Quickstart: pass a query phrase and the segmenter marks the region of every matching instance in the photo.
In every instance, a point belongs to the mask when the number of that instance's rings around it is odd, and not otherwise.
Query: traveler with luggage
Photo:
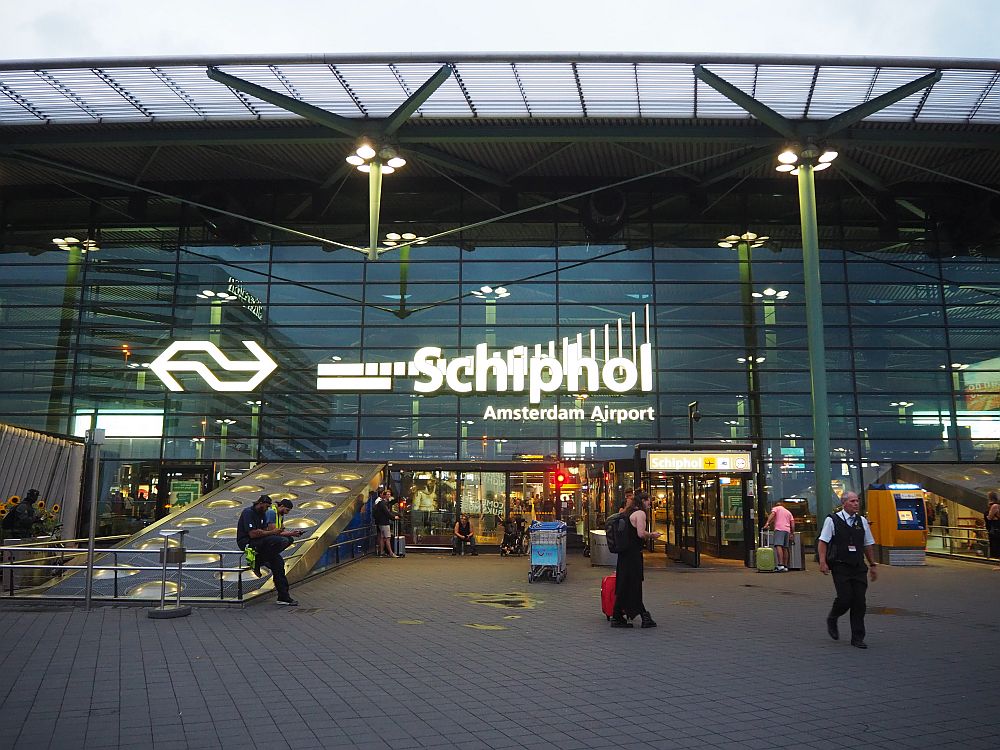
[[[651,532],[646,530],[647,516],[652,501],[646,492],[639,492],[630,497],[622,513],[627,522],[617,524],[614,541],[617,552],[617,562],[615,584],[615,606],[611,621],[611,628],[632,628],[632,618],[641,616],[641,628],[657,627],[644,605],[642,598],[643,568],[643,544],[646,539],[655,539],[661,536],[661,532]]]
[[[784,506],[783,501],[778,501],[772,510],[764,525],[764,530],[773,526],[774,530],[772,544],[775,550],[776,562],[776,572],[788,572],[789,546],[793,538],[795,523],[792,513]]]
[[[866,594],[869,572],[872,581],[877,580],[877,566],[874,556],[874,539],[867,520],[859,512],[860,500],[855,492],[847,492],[841,497],[843,509],[831,514],[825,519],[818,541],[819,570],[824,574],[832,573],[837,596],[827,617],[827,630],[832,639],[839,640],[838,618],[849,610],[851,629],[851,645],[866,650],[864,620],[866,609]]]

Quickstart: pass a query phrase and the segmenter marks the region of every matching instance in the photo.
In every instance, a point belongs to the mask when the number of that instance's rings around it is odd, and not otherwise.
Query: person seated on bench
[[[477,555],[475,544],[475,539],[470,520],[468,515],[463,513],[454,528],[453,549],[452,555],[458,555],[460,551],[466,544],[470,546],[472,555]]]

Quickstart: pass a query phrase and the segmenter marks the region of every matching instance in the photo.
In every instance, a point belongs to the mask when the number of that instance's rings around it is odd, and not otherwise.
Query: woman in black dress
[[[620,628],[633,628],[631,620],[637,616],[641,616],[641,628],[657,627],[644,605],[642,599],[643,567],[643,547],[645,539],[655,539],[661,536],[661,532],[651,532],[646,530],[647,516],[651,503],[649,495],[643,492],[637,492],[626,505],[623,512],[628,518],[627,532],[630,537],[630,543],[623,548],[619,543],[616,573],[616,597],[614,614],[611,623],[611,627]]]
[[[988,508],[985,515],[985,525],[988,536],[990,558],[1000,558],[1000,497],[996,491],[990,491],[988,494]]]

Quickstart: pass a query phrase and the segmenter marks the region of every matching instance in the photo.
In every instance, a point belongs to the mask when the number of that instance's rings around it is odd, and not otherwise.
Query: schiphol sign
[[[589,408],[538,408],[544,395],[562,391],[585,397],[603,392],[622,394],[638,390],[649,394],[654,389],[649,309],[646,305],[641,344],[635,313],[630,316],[627,329],[619,318],[615,331],[605,324],[602,337],[597,329],[555,342],[515,347],[506,351],[491,351],[487,343],[476,345],[474,355],[447,358],[440,347],[428,346],[417,350],[410,361],[374,363],[325,363],[317,365],[317,390],[356,393],[394,391],[397,378],[413,379],[412,390],[418,394],[527,394],[528,405],[518,408],[487,406],[482,419],[509,421],[543,421],[586,420],[618,423],[654,420],[654,407],[624,409],[598,405]],[[277,368],[277,363],[254,341],[241,342],[255,358],[247,361],[232,360],[224,355],[215,344],[205,341],[173,342],[149,367],[172,392],[185,390],[171,373],[190,372],[198,374],[213,390],[231,392],[252,391]],[[248,380],[220,380],[204,362],[174,359],[177,355],[196,352],[208,354],[222,370],[254,373]]]

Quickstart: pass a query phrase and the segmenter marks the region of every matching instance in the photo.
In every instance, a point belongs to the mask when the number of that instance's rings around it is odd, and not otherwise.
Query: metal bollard
[[[147,617],[155,619],[166,619],[187,616],[192,613],[192,607],[180,605],[182,582],[182,565],[186,558],[186,550],[183,544],[183,536],[188,531],[184,529],[177,529],[173,530],[164,530],[160,532],[164,540],[160,553],[162,564],[162,573],[160,606],[147,611]],[[177,581],[176,602],[172,605],[166,605],[167,568],[169,562],[177,565]],[[177,537],[179,544],[175,547],[168,546],[172,537]]]

